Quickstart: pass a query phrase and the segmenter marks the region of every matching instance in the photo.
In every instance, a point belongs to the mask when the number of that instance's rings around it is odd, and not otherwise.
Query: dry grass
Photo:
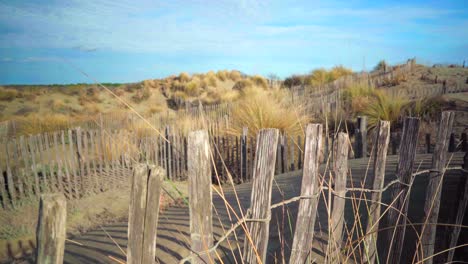
[[[142,88],[137,90],[135,94],[132,97],[133,102],[137,103],[141,103],[143,101],[147,100],[151,95],[151,93],[150,88],[146,87],[144,87]]]
[[[283,101],[276,98],[274,94],[268,92],[262,89],[254,88],[248,88],[243,90],[242,96],[240,100],[234,108],[231,117],[231,126],[228,131],[230,134],[241,135],[243,127],[247,127],[249,130],[249,135],[255,137],[260,130],[264,128],[276,128],[289,135],[297,135],[303,133],[303,126],[309,121],[308,117],[304,114],[299,106],[290,105]]]
[[[381,91],[375,91],[369,104],[365,108],[362,113],[368,116],[368,123],[370,128],[375,128],[379,120],[391,121],[392,124],[397,124],[401,117],[404,112],[404,108],[408,101],[402,98],[398,97],[394,98],[387,95]]]
[[[18,117],[14,119],[18,123],[17,135],[29,135],[41,133],[46,132],[57,131],[62,130],[68,128],[70,120],[69,116],[64,115],[60,114],[52,114],[46,115],[32,114],[25,117]]]

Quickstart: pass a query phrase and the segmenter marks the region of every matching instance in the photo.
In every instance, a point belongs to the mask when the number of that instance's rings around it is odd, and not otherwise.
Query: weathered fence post
[[[275,169],[275,165],[279,132],[277,129],[261,129],[257,137],[256,152],[253,171],[253,179],[250,210],[251,210],[250,217],[259,221],[248,223],[248,232],[246,235],[244,246],[244,263],[265,263],[267,247],[268,243],[269,225],[271,214],[271,202],[272,186]]]
[[[59,264],[63,263],[66,234],[66,198],[61,194],[43,194],[40,198],[39,213],[38,224],[36,234],[37,251],[36,252],[36,263],[41,264]]]
[[[355,134],[356,134],[355,148],[356,148],[355,152],[355,156],[356,158],[360,158],[367,157],[367,117],[365,116],[359,116],[357,119],[357,129]]]
[[[340,262],[340,254],[344,222],[344,213],[346,189],[346,184],[348,169],[349,139],[347,133],[339,132],[334,145],[335,157],[333,163],[333,173],[334,187],[333,189],[334,195],[332,211],[329,227],[331,231],[330,243],[331,243],[330,249],[332,250],[330,255],[332,263],[336,263]]]
[[[393,229],[388,230],[385,242],[387,246],[384,249],[382,256],[388,260],[383,263],[399,263],[402,251],[403,244],[406,226],[405,227],[406,220],[403,216],[407,215],[409,200],[409,195],[410,185],[413,179],[413,169],[417,146],[420,122],[419,118],[406,117],[404,120],[402,136],[399,149],[399,160],[396,175],[399,181],[392,189],[392,196],[393,207],[388,211],[387,218],[388,219],[387,223],[391,226],[396,225]]]
[[[322,138],[323,128],[321,124],[309,124],[306,129],[303,177],[301,187],[301,196],[304,198],[300,200],[296,225],[289,264],[296,263],[300,264],[305,263],[311,250],[314,232],[314,228],[318,201],[318,180],[319,158],[322,145]]]
[[[163,169],[154,165],[138,164],[134,169],[132,183],[129,210],[128,238],[127,255],[127,263],[136,263],[140,264],[145,263],[153,263],[155,259],[156,241],[156,235],[158,219],[160,198],[162,183],[165,173]]]
[[[460,192],[458,196],[460,199],[458,203],[458,207],[454,224],[453,228],[449,235],[449,243],[448,247],[449,249],[457,246],[458,241],[462,223],[463,225],[463,218],[466,217],[466,210],[468,207],[468,152],[466,152],[464,156],[463,173],[462,179],[464,179],[464,187],[460,188]],[[451,249],[447,254],[447,258],[444,263],[451,263],[454,257],[455,249]]]
[[[373,167],[374,171],[373,188],[375,191],[383,188],[385,177],[385,170],[390,134],[390,121],[379,121],[378,128],[373,152],[374,162]],[[363,263],[367,263],[371,264],[374,263],[377,256],[377,231],[379,227],[382,192],[373,192],[369,209],[368,220],[366,231],[367,236],[365,242],[365,250],[363,258]]]
[[[451,133],[454,117],[455,116],[454,112],[448,112],[444,111],[442,114],[436,140],[436,143],[432,160],[432,168],[429,177],[429,183],[426,192],[426,196],[424,208],[425,216],[425,223],[422,228],[422,238],[421,238],[423,250],[423,256],[425,257],[432,256],[434,252],[434,247],[436,235],[436,224],[438,221],[442,184],[446,164],[449,139]],[[434,263],[432,258],[424,262],[428,264]]]
[[[203,130],[199,130],[194,132],[190,132],[188,136],[188,170],[189,192],[189,205],[190,221],[191,243],[191,249],[194,253],[192,263],[210,263],[214,262],[211,258],[210,254],[202,254],[197,257],[197,253],[208,250],[213,246],[212,223],[212,200],[210,150],[209,140],[207,131]]]

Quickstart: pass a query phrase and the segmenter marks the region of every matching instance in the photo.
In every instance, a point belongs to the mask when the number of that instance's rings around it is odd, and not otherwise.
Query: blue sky
[[[151,78],[159,78],[185,71],[191,73],[225,69],[237,69],[249,74],[266,74],[274,73],[282,77],[295,73],[305,73],[317,67],[330,67],[339,64],[358,70],[369,69],[382,59],[396,64],[414,56],[424,63],[459,63],[468,58],[468,7],[464,1],[331,1],[233,1],[229,0],[207,1],[198,0],[146,1],[131,0],[81,1],[76,0],[24,1],[10,1],[0,0],[0,84],[39,84],[92,82],[69,64],[75,65],[101,82],[133,82]]]

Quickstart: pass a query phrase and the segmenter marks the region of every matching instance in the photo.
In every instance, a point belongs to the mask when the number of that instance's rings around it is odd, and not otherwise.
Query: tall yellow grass
[[[227,132],[231,134],[238,135],[242,133],[243,127],[249,128],[249,135],[255,137],[260,130],[264,128],[275,128],[290,135],[295,135],[302,134],[304,125],[309,121],[308,116],[304,114],[300,106],[291,105],[285,101],[280,99],[279,91],[274,92],[270,92],[257,88],[247,88],[243,90],[242,97],[233,109],[231,116],[231,123]]]

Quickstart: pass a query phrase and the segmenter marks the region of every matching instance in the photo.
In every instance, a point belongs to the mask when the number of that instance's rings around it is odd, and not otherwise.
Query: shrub
[[[362,112],[368,117],[369,123],[370,128],[375,128],[379,120],[384,120],[391,121],[392,126],[395,126],[398,122],[401,116],[404,112],[404,108],[408,101],[400,97],[391,97],[387,95],[381,91],[375,91],[373,95],[372,99],[365,109]]]
[[[237,81],[234,85],[232,89],[234,90],[241,91],[248,87],[252,87],[253,85],[252,81],[248,79],[242,79],[244,80]]]
[[[188,73],[184,72],[183,72],[179,74],[178,80],[181,82],[188,82],[190,79],[190,75]]]
[[[99,96],[99,91],[97,87],[90,87],[85,90],[82,89],[79,96],[78,100],[81,106],[82,105],[83,105],[91,103],[100,103],[101,101],[100,97]]]
[[[224,81],[226,80],[228,76],[228,72],[225,70],[221,70],[217,72],[216,75],[219,80]]]
[[[113,93],[118,96],[121,96],[125,93],[123,89],[121,88],[117,88],[113,90]]]
[[[251,78],[253,83],[257,86],[262,88],[266,89],[268,88],[268,84],[267,80],[263,77],[258,75],[256,75]]]
[[[374,70],[379,71],[386,71],[388,67],[388,65],[386,61],[384,60],[380,60],[382,61],[379,61],[377,65],[374,68]]]
[[[144,89],[140,89],[132,96],[132,100],[136,103],[139,103],[148,99],[151,95],[151,93],[150,88],[146,87],[142,88]]]
[[[185,86],[184,92],[185,91],[187,95],[192,96],[198,96],[200,94],[199,83],[196,83],[198,82],[191,80],[193,81],[188,82]]]
[[[242,77],[241,72],[236,70],[232,70],[229,74],[229,78],[233,81],[237,81],[241,79]]]
[[[52,99],[49,101],[49,105],[50,107],[54,112],[63,114],[68,113],[73,111],[69,104],[65,104],[65,103],[58,99]]]
[[[133,92],[142,88],[142,87],[141,83],[134,83],[132,84],[128,84],[124,86],[125,91],[129,92]]]
[[[305,80],[303,76],[295,75],[285,78],[284,85],[290,88],[294,86],[297,86],[303,84]]]
[[[330,77],[328,78],[332,81],[333,81],[342,77],[348,75],[352,74],[352,70],[345,67],[341,65],[339,65],[332,68],[329,73]]]
[[[217,85],[217,78],[214,76],[207,76],[206,79],[207,77],[206,81],[208,85],[209,86],[216,87]]]
[[[330,75],[327,71],[327,70],[323,68],[319,68],[311,72],[311,74],[306,78],[306,82],[310,85],[315,86],[320,86],[331,81],[332,80]]]
[[[12,89],[2,88],[4,87],[0,88],[0,101],[11,101],[18,97],[19,96],[19,92],[18,91],[14,89]]]

